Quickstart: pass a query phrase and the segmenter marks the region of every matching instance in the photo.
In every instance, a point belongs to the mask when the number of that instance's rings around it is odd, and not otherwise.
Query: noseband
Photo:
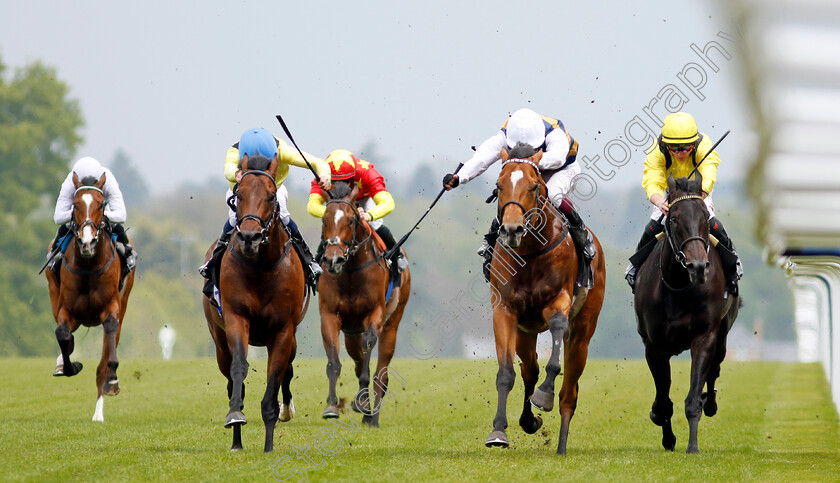
[[[689,237],[684,240],[677,246],[673,238],[670,228],[670,211],[666,219],[664,227],[667,239],[675,255],[675,259],[685,268],[687,269],[686,262],[687,258],[683,250],[684,246],[689,242],[697,240],[704,243],[706,253],[708,254],[710,247],[709,240],[700,236],[695,236]],[[703,199],[703,197],[699,195],[685,195],[670,202],[670,206],[672,207],[678,202],[689,199]]]
[[[79,225],[75,223],[75,216],[73,216],[72,219],[73,227],[72,225],[73,234],[79,244],[81,241],[81,232],[86,226],[90,226],[91,228],[96,230],[96,234],[93,239],[93,245],[98,242],[101,231],[105,229],[108,223],[103,215],[98,227],[89,217]],[[80,186],[74,193],[74,198],[81,191],[89,190],[97,192],[104,195],[102,190],[94,186]],[[104,215],[105,204],[103,202],[102,211]],[[75,203],[74,204],[73,210],[75,215]]]
[[[356,237],[357,227],[361,222],[356,205],[349,201],[338,199],[334,199],[327,202],[325,206],[338,203],[349,205],[354,215],[351,221],[351,228],[352,236],[350,242],[339,237],[333,237],[325,240],[326,247],[333,246],[339,246],[343,243],[345,247],[343,250],[342,255],[346,260],[355,255],[361,247],[372,237],[372,232],[363,240],[357,242]]]
[[[241,217],[237,216],[236,231],[240,232],[240,225],[245,221],[251,219],[256,221],[259,225],[261,229],[260,234],[262,237],[262,244],[267,244],[269,241],[269,237],[268,233],[276,219],[278,214],[278,206],[275,199],[275,205],[272,209],[272,215],[266,220],[259,216],[254,214],[247,214]],[[271,181],[272,185],[276,186],[275,178],[264,171],[258,170],[249,170],[242,174],[240,181],[249,175],[259,175],[268,177]],[[235,194],[238,190],[238,184],[234,191]]]

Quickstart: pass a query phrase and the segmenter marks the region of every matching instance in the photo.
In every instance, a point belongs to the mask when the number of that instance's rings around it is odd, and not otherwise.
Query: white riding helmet
[[[539,149],[545,142],[545,126],[543,120],[539,114],[527,108],[523,108],[518,110],[511,115],[506,124],[506,143],[509,148],[515,147],[517,143],[523,143],[529,145],[535,149]]]
[[[104,167],[94,158],[90,157],[83,157],[76,161],[72,169],[76,174],[80,180],[86,177],[91,177],[100,178],[105,171]]]

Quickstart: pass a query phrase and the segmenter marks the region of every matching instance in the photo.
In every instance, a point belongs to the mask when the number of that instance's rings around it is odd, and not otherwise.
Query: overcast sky
[[[605,162],[604,147],[623,134],[625,127],[636,115],[653,125],[643,110],[669,83],[677,86],[689,99],[682,108],[694,114],[702,131],[717,139],[727,128],[734,132],[721,146],[721,178],[738,178],[749,160],[752,126],[739,80],[746,48],[717,34],[738,35],[738,25],[718,3],[698,0],[637,2],[557,1],[289,2],[257,0],[230,2],[184,1],[27,1],[3,0],[0,18],[0,53],[9,77],[14,70],[37,60],[56,68],[59,78],[70,86],[70,95],[80,101],[86,124],[78,156],[91,155],[108,164],[117,149],[123,148],[156,193],[169,192],[187,179],[202,183],[210,177],[221,178],[225,150],[249,127],[262,126],[283,137],[274,115],[282,114],[301,148],[322,157],[337,147],[356,151],[373,141],[379,154],[392,159],[386,177],[410,174],[418,162],[431,161],[441,175],[471,156],[470,148],[496,132],[508,113],[524,105],[562,120],[581,144],[581,156],[602,156],[597,165],[604,175],[614,172],[611,180],[585,169],[604,186],[641,182],[642,150],[638,150],[620,167],[621,144],[613,144],[614,165]],[[732,58],[710,52],[718,73],[691,49],[692,42],[702,49],[716,40]],[[704,70],[687,71],[687,81],[704,85],[694,94],[677,76],[691,62]],[[307,173],[300,170],[291,175],[305,182]],[[652,110],[664,113],[662,102]]]

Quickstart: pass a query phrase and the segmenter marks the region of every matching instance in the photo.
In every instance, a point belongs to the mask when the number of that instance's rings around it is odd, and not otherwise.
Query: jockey
[[[292,219],[287,207],[288,192],[283,183],[289,172],[289,165],[307,168],[306,160],[309,161],[319,176],[318,184],[325,189],[330,189],[329,168],[323,160],[304,152],[306,161],[296,150],[263,128],[254,128],[246,131],[237,143],[233,144],[227,152],[224,165],[224,172],[230,187],[226,193],[229,208],[236,199],[233,193],[234,187],[242,178],[241,160],[246,156],[262,155],[270,159],[277,158],[279,161],[275,178],[277,189],[277,210],[280,218],[289,231],[294,245],[303,262],[307,283],[315,291],[317,277],[322,271],[319,265],[313,261],[311,253],[296,224]],[[212,285],[210,281],[211,270],[226,248],[237,223],[237,215],[235,210],[229,209],[229,217],[224,226],[222,234],[214,249],[211,259],[199,268],[199,272],[207,279],[203,292],[212,299]]]
[[[483,142],[477,149],[473,157],[465,163],[458,174],[447,174],[443,181],[444,189],[450,190],[475,178],[481,174],[497,161],[501,159],[501,149],[512,149],[519,141],[544,152],[539,164],[541,175],[545,181],[549,198],[553,206],[565,215],[569,226],[569,231],[579,257],[583,260],[584,269],[579,284],[591,289],[593,281],[590,264],[595,255],[595,248],[592,236],[569,200],[566,196],[574,179],[580,172],[580,166],[575,162],[579,144],[570,135],[561,121],[541,115],[527,108],[516,110],[505,122],[497,134]],[[499,220],[494,217],[489,232],[484,238],[484,242],[477,252],[486,259],[483,268],[485,279],[489,281],[490,263],[498,235]]]
[[[111,230],[117,241],[116,246],[117,250],[125,262],[125,272],[130,271],[136,264],[137,252],[131,245],[122,225],[126,220],[126,210],[122,194],[116,179],[110,170],[91,157],[84,157],[76,161],[61,186],[54,213],[54,220],[59,226],[56,236],[50,247],[49,262],[48,267],[54,270],[58,267],[64,250],[58,250],[61,239],[70,232],[70,224],[73,214],[74,199],[76,190],[73,180],[74,172],[82,182],[87,178],[94,178],[98,180],[105,174],[105,181],[102,191],[105,200],[104,215],[111,223]]]
[[[348,150],[339,149],[333,151],[327,156],[326,161],[331,170],[331,178],[333,182],[340,181],[354,182],[359,188],[357,199],[359,213],[377,233],[386,245],[386,249],[390,250],[396,243],[393,234],[383,223],[382,218],[390,213],[396,206],[393,198],[386,188],[383,176],[377,171],[372,163],[357,158]],[[325,193],[313,179],[307,209],[310,214],[319,218],[323,217],[326,209],[325,200]],[[401,252],[397,253],[397,264],[400,271],[405,270],[409,264]],[[320,261],[326,248],[322,239],[315,260]]]
[[[703,133],[698,131],[694,118],[689,113],[677,112],[669,115],[665,118],[661,134],[649,149],[645,162],[642,185],[649,200],[654,206],[650,219],[637,246],[637,254],[633,256],[625,274],[626,281],[634,288],[636,272],[655,245],[656,237],[664,228],[662,221],[669,210],[666,193],[668,175],[672,174],[676,178],[689,176],[699,160],[704,160],[696,170],[702,175],[702,193],[709,215],[709,232],[719,241],[717,248],[722,260],[727,283],[727,291],[734,295],[737,294],[737,284],[743,273],[740,260],[732,242],[722,224],[715,216],[712,193],[716,180],[717,171],[720,159],[716,151],[709,152],[714,143]]]

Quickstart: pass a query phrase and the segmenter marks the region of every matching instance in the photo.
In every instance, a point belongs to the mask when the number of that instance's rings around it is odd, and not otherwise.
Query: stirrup
[[[477,253],[477,255],[484,257],[491,248],[487,240],[483,240],[482,245],[478,248]]]

